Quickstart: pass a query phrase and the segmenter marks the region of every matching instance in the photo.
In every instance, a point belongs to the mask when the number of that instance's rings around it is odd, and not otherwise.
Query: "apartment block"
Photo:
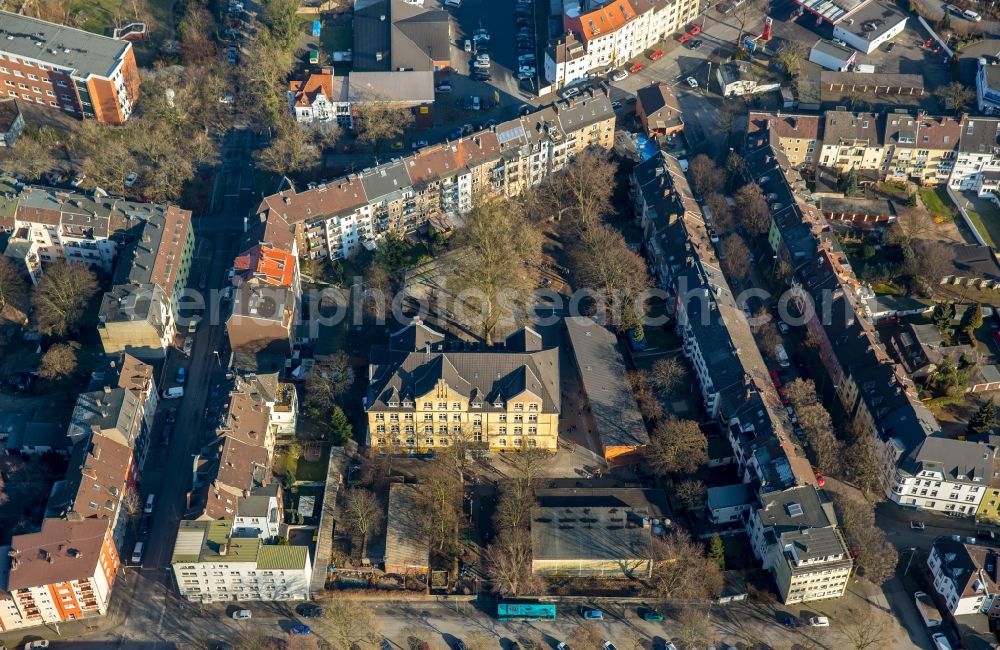
[[[172,206],[146,205],[141,218],[135,225],[135,236],[122,250],[116,265],[111,289],[104,294],[100,307],[98,331],[106,354],[126,352],[143,359],[163,358],[177,331],[178,308],[182,291],[187,286],[194,249],[194,231],[191,221],[191,212]]]
[[[542,349],[540,336],[528,330],[511,335],[502,349],[464,352],[444,351],[444,336],[418,321],[395,333],[387,348],[373,348],[369,363],[369,388],[364,404],[368,419],[367,444],[377,447],[396,446],[409,449],[430,449],[449,446],[458,439],[494,450],[517,449],[524,447],[556,450],[560,403],[558,349]]]
[[[697,0],[614,0],[602,3],[589,0],[573,0],[564,4],[563,21],[566,35],[558,39],[546,50],[544,63],[547,81],[559,88],[585,78],[589,71],[622,65],[628,61],[639,57],[674,32],[683,31],[697,17],[700,4]]]
[[[813,166],[819,161],[823,140],[823,129],[825,122],[822,116],[813,115],[781,114],[750,112],[747,132],[754,133],[766,129],[772,137],[776,137],[786,156],[790,165],[796,167]]]
[[[131,43],[4,11],[0,15],[0,42],[0,92],[24,102],[59,110],[76,117],[111,124],[123,124],[131,115],[138,97],[140,81]]]
[[[421,149],[412,154],[301,192],[290,189],[264,198],[256,211],[262,224],[272,224],[277,217],[292,231],[299,255],[315,258],[346,259],[362,247],[372,248],[386,232],[412,232],[435,217],[466,214],[479,198],[498,195],[514,196],[562,169],[575,155],[590,147],[610,150],[613,145],[615,118],[607,88],[585,92],[573,99],[561,101],[524,116],[460,138]]]
[[[781,491],[760,494],[758,507],[751,509],[746,526],[754,554],[775,577],[782,603],[791,604],[840,597],[844,593],[854,564],[838,526],[832,503],[824,491],[812,486],[804,486]]]
[[[897,466],[888,495],[891,500],[899,504],[923,509],[970,515],[977,512],[993,478],[993,469],[997,454],[995,446],[984,443],[934,437],[927,437]]]
[[[265,601],[306,600],[313,569],[308,547],[304,546],[264,544],[259,537],[233,537],[233,521],[181,521],[171,559],[174,576],[180,595],[191,602],[204,603],[232,601]]]
[[[998,592],[998,563],[1000,556],[996,547],[976,544],[969,538],[964,544],[959,537],[940,537],[934,540],[927,562],[927,566],[933,579],[933,586],[943,600],[949,612],[954,616],[985,613],[992,607]]]
[[[16,630],[40,625],[88,619],[106,614],[120,561],[108,519],[89,518],[80,520],[45,519],[39,532],[15,535],[8,547],[0,547],[0,631]]]

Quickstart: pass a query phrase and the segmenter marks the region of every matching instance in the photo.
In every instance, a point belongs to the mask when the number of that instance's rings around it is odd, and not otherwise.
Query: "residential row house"
[[[950,537],[939,537],[934,540],[926,562],[934,588],[949,613],[953,616],[986,613],[995,616],[996,597],[998,593],[998,570],[1000,555],[996,546],[980,544],[973,538],[963,539],[957,535]]]
[[[268,544],[256,536],[240,537],[231,520],[207,521],[192,521],[182,520],[180,524],[171,559],[173,573],[180,595],[188,601],[198,603],[226,602],[307,600],[313,568],[308,546]]]
[[[369,387],[364,403],[368,421],[367,444],[373,447],[423,450],[447,447],[459,443],[496,451],[537,448],[555,451],[558,444],[558,423],[561,405],[558,352],[557,348],[543,349],[541,337],[529,329],[520,330],[508,337],[502,349],[471,351],[446,351],[444,337],[418,320],[391,336],[389,347],[372,349],[369,365]]]
[[[190,319],[199,317],[180,314],[180,299],[188,282],[195,245],[195,237],[190,212],[173,206],[145,205],[133,235],[128,238],[119,255],[109,291],[104,294],[98,315],[98,331],[106,354],[128,353],[146,359],[164,358],[180,326],[186,328]]]
[[[750,179],[758,183],[771,202],[772,222],[768,238],[777,260],[786,262],[790,271],[793,305],[804,314],[802,326],[817,340],[817,351],[839,400],[854,425],[875,438],[879,445],[880,484],[889,499],[902,505],[969,516],[975,515],[992,475],[993,448],[976,443],[943,437],[938,422],[918,397],[916,387],[902,365],[893,361],[879,338],[866,309],[866,293],[800,175],[788,163],[777,136],[767,129],[749,134],[745,155]]]
[[[463,215],[478,201],[490,196],[514,196],[562,169],[575,155],[591,147],[610,151],[614,138],[615,116],[607,87],[589,90],[572,99],[563,100],[526,115],[459,138],[420,149],[414,153],[301,192],[289,189],[264,198],[256,211],[263,224],[273,216],[280,217],[296,239],[298,255],[311,258],[345,259],[363,246],[370,247],[386,232],[409,233],[425,226],[431,218],[441,215]]]
[[[894,112],[882,113],[856,113],[845,111],[828,111],[822,115],[805,115],[774,113],[750,113],[750,135],[768,129],[783,150],[789,164],[797,169],[829,169],[842,175],[853,169],[863,177],[866,173],[877,180],[913,181],[926,186],[942,185],[954,179],[957,161],[961,158],[963,130],[968,118],[915,114],[901,109]]]
[[[652,50],[672,33],[684,31],[698,16],[700,4],[697,0],[618,0],[602,3],[591,0],[573,0],[564,4],[563,15],[564,35],[556,39],[546,48],[544,66],[546,81],[558,88],[586,78],[589,72],[622,65]]]
[[[0,548],[0,631],[92,618],[106,614],[122,553],[129,519],[139,505],[136,484],[148,451],[152,419],[158,402],[152,367],[129,355],[120,355],[95,371],[91,387],[100,386],[79,396],[66,433],[70,447],[67,475],[53,484],[39,531],[12,536],[9,547]]]

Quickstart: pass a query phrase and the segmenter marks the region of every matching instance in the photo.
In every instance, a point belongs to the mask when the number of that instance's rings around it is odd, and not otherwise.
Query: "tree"
[[[898,560],[898,554],[894,546],[887,540],[884,532],[876,525],[873,505],[866,503],[839,492],[829,490],[832,498],[848,548],[857,554],[856,563],[863,571],[863,575],[874,584],[880,585],[893,578]]]
[[[687,531],[678,529],[670,532],[662,538],[653,540],[653,560],[652,586],[658,597],[687,600],[708,598],[721,592],[723,581],[722,573],[716,563],[708,559],[701,544],[693,540]]]
[[[752,237],[766,233],[770,229],[771,217],[768,203],[761,187],[755,183],[751,183],[742,187],[734,193],[733,199],[735,204],[737,217],[742,225]]]
[[[457,547],[462,510],[463,488],[456,475],[449,472],[434,472],[419,487],[420,500],[423,508],[423,527],[430,543],[436,547],[438,551],[453,550]]]
[[[856,195],[859,193],[858,178],[857,172],[855,168],[851,167],[844,178],[843,183],[843,192],[846,196],[851,197]]]
[[[776,59],[788,72],[792,77],[797,76],[800,65],[803,61],[808,60],[809,53],[805,45],[800,41],[793,40],[786,43],[784,49],[777,55]]]
[[[713,640],[714,632],[710,613],[695,607],[686,606],[682,608],[676,617],[678,635],[684,650],[694,650],[702,647]]]
[[[710,544],[708,554],[708,560],[716,563],[721,571],[724,571],[726,567],[725,549],[723,541],[718,533],[714,533],[710,539]]]
[[[835,435],[830,415],[822,405],[817,403],[795,410],[798,421],[803,430],[803,434],[811,447],[816,459],[817,466],[824,472],[830,474],[839,473],[842,459],[842,445]]]
[[[293,63],[291,52],[275,46],[264,30],[258,30],[257,34],[252,38],[243,42],[240,50],[244,53],[236,70],[236,108],[246,120],[256,124],[261,128],[275,124],[282,119],[289,109],[286,98],[287,86],[285,82],[292,69]]]
[[[890,226],[888,232],[888,241],[908,249],[914,239],[933,231],[935,225],[931,216],[927,209],[922,207],[911,207],[897,206],[897,216],[895,220]]]
[[[45,334],[55,336],[65,336],[68,332],[77,330],[89,300],[98,292],[98,283],[95,274],[85,265],[60,261],[48,265],[32,296],[34,315],[39,328]]]
[[[265,27],[268,39],[279,49],[283,51],[292,51],[298,43],[299,25],[297,14],[298,4],[297,0],[262,0],[261,24]]]
[[[726,190],[732,192],[744,183],[747,170],[747,164],[744,158],[737,152],[731,151],[727,157],[725,162]]]
[[[914,275],[922,281],[929,288],[939,285],[945,276],[949,275],[954,267],[954,250],[952,246],[944,242],[918,239],[912,242],[914,269]]]
[[[712,159],[705,154],[700,154],[689,160],[689,173],[692,180],[692,185],[694,190],[697,195],[702,196],[711,191],[724,186],[725,178],[725,174],[720,170]]]
[[[783,340],[779,330],[772,317],[765,307],[761,307],[754,316],[751,322],[752,328],[759,348],[765,356],[773,361],[778,361],[778,346],[783,344]]]
[[[650,373],[653,384],[665,395],[671,393],[686,377],[687,371],[684,365],[674,356],[659,358],[653,365]]]
[[[30,180],[37,179],[48,170],[52,169],[55,163],[51,148],[29,130],[21,135],[13,147],[8,147],[3,150],[0,159],[0,168],[12,175],[22,175]]]
[[[135,486],[133,485],[127,487],[124,493],[122,501],[122,506],[126,514],[130,517],[135,517],[142,511],[142,503],[141,498]]]
[[[56,343],[49,348],[41,358],[38,370],[39,377],[52,382],[59,382],[64,380],[76,371],[78,364],[77,349],[68,344]]]
[[[371,608],[357,601],[334,599],[329,602],[324,611],[323,619],[327,627],[327,634],[338,648],[348,650],[356,645],[366,645],[375,643],[377,639],[377,627]]]
[[[488,345],[492,344],[499,328],[505,320],[514,320],[517,313],[527,313],[537,280],[537,264],[541,254],[541,234],[511,202],[503,199],[491,198],[477,203],[465,218],[465,224],[456,235],[456,248],[462,252],[453,267],[451,283],[455,288],[460,315],[476,329]]]
[[[321,646],[315,635],[293,635],[284,640],[283,645],[283,650],[320,650]],[[360,648],[360,644],[356,644],[354,648]]]
[[[270,650],[274,647],[270,637],[262,628],[256,627],[247,627],[240,630],[235,636],[233,640],[233,646],[235,650]]]
[[[725,233],[734,231],[736,226],[731,207],[723,194],[714,191],[709,193],[705,200],[705,204],[711,214],[711,221],[718,232]]]
[[[984,321],[982,305],[978,303],[966,307],[960,323],[960,328],[968,337],[970,341],[974,341],[974,335],[975,331],[982,326]]]
[[[998,412],[998,408],[994,403],[994,399],[990,398],[987,402],[980,407],[977,411],[970,419],[968,427],[969,433],[976,434],[986,434],[992,429],[996,422]]]
[[[686,472],[691,473],[707,462],[707,439],[696,421],[684,420],[671,416],[657,425],[646,453],[647,461],[654,470],[660,473],[673,473]]]
[[[600,298],[599,311],[619,332],[641,324],[640,313],[643,306],[638,302],[648,285],[647,268],[643,257],[631,250],[619,230],[603,224],[597,224],[582,234],[579,241],[570,251],[570,265],[580,286],[593,290]]]
[[[502,530],[483,552],[484,571],[491,582],[494,593],[503,596],[519,596],[537,593],[541,590],[542,584],[541,578],[532,572],[532,549],[530,533],[524,529]]]
[[[847,647],[853,650],[866,650],[890,646],[895,636],[894,621],[890,616],[876,608],[866,607],[863,611],[852,608],[837,620],[837,633]]]
[[[946,302],[939,302],[934,305],[931,317],[938,330],[945,336],[949,336],[953,328],[952,324],[955,317],[956,309],[954,303]]]
[[[336,401],[349,391],[355,380],[355,373],[348,356],[341,351],[326,357],[318,357],[305,384],[305,394],[303,402],[307,413],[312,417],[319,419],[330,419],[332,410]]]
[[[959,81],[954,81],[949,84],[938,88],[934,93],[941,101],[946,110],[953,110],[957,113],[962,111],[976,95],[975,91],[967,87]]]
[[[0,257],[0,313],[2,313],[8,304],[14,306],[20,306],[27,295],[27,284],[24,277],[14,265],[10,258],[4,257]]]
[[[371,491],[361,488],[347,489],[344,501],[344,511],[345,523],[350,533],[362,537],[361,558],[365,557],[367,545],[370,536],[377,534],[380,530],[384,516],[382,505],[377,498]]]
[[[299,173],[309,171],[317,167],[320,161],[320,150],[311,137],[309,132],[299,126],[291,117],[287,115],[277,122],[277,134],[270,142],[268,146],[256,154],[258,165],[263,169],[279,175]]]
[[[194,2],[188,2],[184,9],[184,14],[178,26],[177,32],[180,40],[181,53],[186,63],[191,64],[196,64],[212,56],[216,50],[211,39],[215,26],[212,14],[201,4]]]
[[[799,377],[784,385],[785,393],[795,410],[818,403],[815,385],[812,379],[805,379]]]
[[[866,432],[858,435],[848,447],[845,454],[846,468],[849,476],[867,497],[881,499],[883,495],[882,491],[878,489],[881,479],[882,471],[879,461],[881,451],[874,437]]]
[[[345,442],[353,438],[353,429],[347,415],[339,405],[334,405],[331,412],[328,439],[335,445],[341,445]]]
[[[722,249],[721,253],[724,269],[728,276],[743,280],[749,275],[751,269],[750,252],[743,239],[738,233],[733,233],[726,236],[722,241]]]
[[[384,144],[399,137],[411,128],[414,120],[412,112],[409,108],[398,108],[382,101],[368,99],[354,104],[353,128],[358,141],[372,146],[376,152],[380,151]]]
[[[614,189],[617,164],[606,155],[595,150],[588,149],[578,155],[557,175],[553,175],[544,187],[539,197],[545,211],[550,212],[559,220],[568,219],[571,226],[577,231],[596,225],[612,209],[611,198]]]
[[[702,481],[698,480],[685,480],[678,484],[675,490],[676,497],[687,510],[694,510],[702,506],[705,500],[706,489]]]
[[[567,645],[571,648],[578,648],[582,649],[593,648],[600,648],[604,641],[604,635],[591,623],[587,621],[583,621],[578,624],[570,634],[567,640]]]

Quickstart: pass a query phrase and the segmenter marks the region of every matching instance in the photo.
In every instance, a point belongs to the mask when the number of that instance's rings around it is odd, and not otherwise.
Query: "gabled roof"
[[[410,324],[390,335],[389,347],[394,350],[409,352],[424,351],[427,346],[434,348],[444,341],[444,335],[430,328],[420,319],[414,319]]]
[[[429,563],[430,544],[424,532],[424,526],[418,505],[418,494],[416,486],[397,483],[390,484],[386,522],[385,549],[384,564],[391,567],[407,567],[419,570],[427,567]]]
[[[359,207],[366,205],[368,201],[363,184],[358,176],[348,176],[301,193],[296,193],[294,189],[289,189],[264,198],[256,211],[266,217],[271,211],[281,216],[287,223],[292,224],[349,213]]]
[[[667,84],[661,83],[655,83],[637,90],[637,102],[650,122],[673,120],[679,121],[682,113],[676,97]]]
[[[347,77],[343,76],[337,77],[330,72],[326,71],[317,72],[313,71],[307,71],[304,80],[293,80],[289,82],[289,91],[292,95],[292,99],[295,106],[306,107],[311,106],[321,93],[329,102],[341,102],[346,101],[346,85]]]
[[[289,252],[280,250],[264,245],[258,245],[238,256],[234,263],[234,269],[247,280],[253,280],[271,286],[292,287],[297,262],[296,257]]]
[[[628,0],[615,0],[590,12],[581,14],[578,19],[580,24],[582,40],[589,41],[610,34],[636,18],[637,12]]]
[[[2,587],[8,591],[56,584],[92,578],[101,570],[100,557],[110,522],[106,519],[86,519],[77,521],[61,519],[45,518],[39,532],[13,536],[11,543],[11,563],[6,582]]]

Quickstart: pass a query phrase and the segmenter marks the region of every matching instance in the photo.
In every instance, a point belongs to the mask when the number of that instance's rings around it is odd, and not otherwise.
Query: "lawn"
[[[997,242],[1000,241],[1000,210],[990,204],[981,204],[985,209],[981,211],[976,211],[971,209],[967,209],[967,213],[978,231],[988,245],[997,248]]]
[[[330,55],[334,52],[351,50],[353,46],[353,27],[351,22],[335,24],[329,21],[324,23],[321,38],[321,46],[324,53]]]
[[[329,461],[330,447],[324,444],[322,455],[315,461],[308,461],[303,457],[299,459],[296,474],[296,479],[300,481],[325,481]]]
[[[955,213],[955,209],[944,188],[927,188],[918,190],[921,200],[924,205],[933,216],[945,216],[954,217]]]

